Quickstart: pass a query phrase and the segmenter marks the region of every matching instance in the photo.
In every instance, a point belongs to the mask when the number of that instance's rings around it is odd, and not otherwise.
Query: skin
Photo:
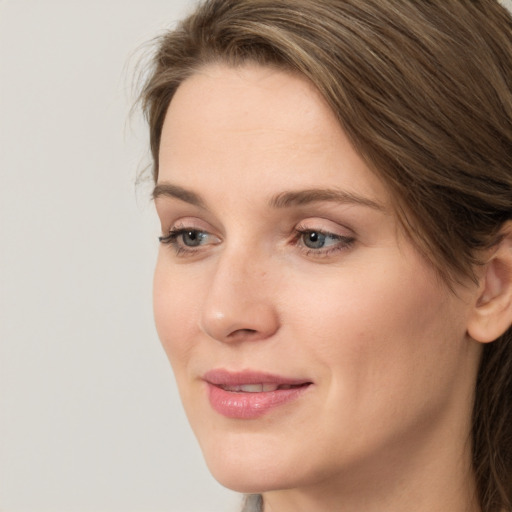
[[[252,65],[235,69],[216,64],[201,70],[181,84],[170,106],[163,126],[158,184],[182,187],[157,193],[155,201],[164,237],[173,229],[187,228],[203,234],[201,245],[192,248],[182,234],[160,248],[154,280],[154,307],[157,330],[172,365],[187,414],[213,475],[224,485],[241,492],[264,492],[265,511],[465,512],[480,510],[474,502],[469,440],[473,390],[482,346],[467,335],[483,287],[465,282],[452,293],[404,235],[397,220],[387,188],[355,151],[324,101],[306,80],[285,72]],[[228,419],[211,408],[202,375],[217,367],[233,371],[255,370],[314,382],[301,397],[252,420]],[[279,194],[315,189],[341,192],[351,200],[321,200],[278,206],[268,203]],[[308,248],[311,232],[330,233],[323,248]]]

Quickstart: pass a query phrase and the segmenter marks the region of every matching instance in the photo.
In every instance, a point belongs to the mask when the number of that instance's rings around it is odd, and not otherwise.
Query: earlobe
[[[468,333],[470,337],[479,342],[484,343],[492,342],[502,335],[512,324],[512,222],[507,222],[500,233],[500,242],[491,250],[489,258],[483,268],[480,280],[479,294],[468,323]]]

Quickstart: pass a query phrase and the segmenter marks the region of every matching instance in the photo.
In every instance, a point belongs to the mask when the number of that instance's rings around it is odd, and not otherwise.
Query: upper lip
[[[203,375],[203,380],[211,384],[218,386],[238,386],[248,384],[266,384],[293,385],[310,384],[311,380],[298,378],[291,378],[263,372],[248,370],[234,372],[223,369],[214,369],[207,372]]]

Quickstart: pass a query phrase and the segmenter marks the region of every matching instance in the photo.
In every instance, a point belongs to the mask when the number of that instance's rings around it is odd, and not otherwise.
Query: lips
[[[300,379],[293,379],[265,373],[247,371],[234,373],[223,370],[213,370],[202,376],[208,387],[208,398],[213,409],[225,417],[239,419],[255,419],[269,412],[273,409],[291,402],[299,398],[312,385],[311,381]]]

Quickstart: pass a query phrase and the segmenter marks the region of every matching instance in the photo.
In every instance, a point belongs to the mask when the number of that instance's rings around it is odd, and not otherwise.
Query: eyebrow
[[[178,199],[193,205],[201,208],[206,209],[206,204],[200,196],[194,192],[179,186],[168,183],[162,183],[156,185],[153,191],[152,196],[154,200],[160,197],[169,197]]]
[[[352,204],[364,206],[381,211],[385,211],[385,207],[378,202],[351,192],[333,189],[307,189],[298,191],[289,191],[280,193],[271,198],[268,203],[270,207],[278,209],[307,205],[312,203],[324,201],[343,204]],[[152,195],[154,200],[160,197],[168,197],[175,198],[201,208],[207,209],[207,205],[200,195],[192,191],[170,183],[163,183],[155,185]]]
[[[375,201],[351,192],[333,189],[307,189],[307,190],[284,192],[277,195],[272,198],[269,203],[273,208],[284,208],[304,205],[316,202],[326,201],[344,204],[354,204],[369,207],[383,212],[386,208],[381,204]]]

